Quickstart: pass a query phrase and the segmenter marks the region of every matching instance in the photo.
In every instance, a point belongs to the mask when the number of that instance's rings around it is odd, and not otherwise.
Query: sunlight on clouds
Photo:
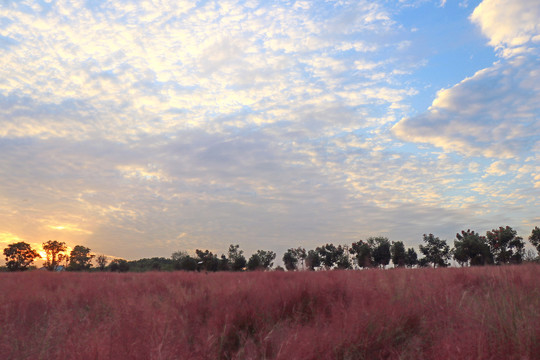
[[[538,20],[540,17],[540,3],[536,0],[484,0],[474,11],[471,16],[471,20],[476,23],[481,27],[482,31],[489,39],[490,45],[502,50],[505,56],[520,52],[520,48],[536,38],[540,33],[540,24]]]
[[[6,247],[9,244],[21,242],[25,241],[25,240],[14,234],[6,232],[1,232],[0,235],[0,241],[2,248]]]
[[[492,40],[493,46],[511,46],[513,55],[436,94],[416,78],[416,70],[431,63],[407,29],[416,26],[398,23],[401,8],[422,9],[421,2],[343,1],[264,2],[260,1],[58,1],[52,2],[46,12],[40,2],[12,2],[0,8],[2,35],[14,41],[4,47],[0,44],[0,162],[1,189],[7,199],[0,199],[0,210],[10,214],[0,231],[35,239],[43,236],[69,242],[88,241],[92,250],[126,256],[168,256],[167,251],[203,247],[220,249],[233,242],[252,247],[288,246],[298,242],[347,241],[380,229],[410,240],[419,227],[436,223],[439,230],[473,215],[479,223],[484,211],[524,199],[525,190],[512,192],[510,188],[527,182],[529,189],[540,184],[534,164],[540,149],[537,99],[540,95],[538,63],[533,50],[538,34],[528,28],[503,35],[489,23],[501,17],[480,8],[472,18]],[[413,102],[427,93],[435,97],[429,110],[417,116]],[[395,135],[404,140],[428,143],[422,146],[396,142]],[[8,223],[18,215],[23,219],[12,229]],[[510,29],[520,24],[509,20],[504,26]]]
[[[454,151],[467,155],[482,155],[488,157],[513,158],[524,151],[530,151],[531,140],[540,134],[540,125],[538,116],[540,112],[536,99],[540,97],[540,82],[531,79],[540,79],[540,74],[537,69],[540,64],[534,56],[514,59],[506,63],[496,64],[492,67],[478,72],[472,77],[464,80],[450,89],[441,90],[426,113],[398,122],[392,129],[395,135],[410,141],[427,142],[449,151]]]
[[[207,2],[202,9],[189,2],[163,2],[158,4],[109,2],[87,9],[84,2],[56,2],[46,18],[41,18],[38,11],[21,14],[21,25],[15,22],[8,26],[7,31],[25,40],[4,59],[4,78],[10,79],[9,85],[4,84],[5,91],[17,91],[42,103],[60,101],[65,97],[82,101],[95,110],[94,117],[85,120],[88,131],[76,132],[77,119],[66,116],[59,125],[49,119],[33,125],[30,119],[23,121],[31,126],[4,131],[5,136],[80,136],[104,129],[103,123],[108,122],[110,138],[142,133],[161,133],[185,124],[204,127],[215,114],[232,114],[244,108],[267,109],[307,94],[312,87],[301,72],[307,70],[319,80],[327,97],[342,86],[342,80],[335,80],[334,75],[350,71],[354,58],[343,60],[339,51],[373,52],[377,48],[362,41],[352,42],[346,38],[349,33],[374,31],[373,25],[386,27],[388,19],[383,8],[373,3],[333,4],[337,18],[320,21],[321,14],[295,11],[286,7],[259,5],[257,11],[244,11],[254,5],[232,2]],[[162,115],[172,108],[184,109],[189,116],[173,117]],[[123,114],[107,121],[108,108],[121,106]],[[20,10],[7,8],[3,10],[4,15],[15,18],[20,16]],[[390,100],[385,92],[368,93],[369,98]],[[336,26],[335,20],[347,18],[348,29]],[[389,77],[382,74],[376,81],[384,83]],[[48,43],[31,29],[47,35]],[[294,57],[283,57],[282,51],[294,53]],[[363,92],[363,88],[357,87],[348,94]],[[147,123],[147,116],[156,117],[158,121]],[[293,107],[286,115],[295,116]],[[306,9],[305,4],[298,3],[299,8]],[[26,55],[29,50],[32,54],[30,61]],[[243,93],[237,88],[246,87]]]
[[[49,229],[61,231],[71,232],[85,234],[89,235],[93,233],[92,232],[84,229],[82,229],[75,225],[69,224],[66,224],[62,225],[49,225],[47,226]]]
[[[490,175],[499,176],[506,175],[508,172],[508,164],[502,161],[494,161],[486,170],[486,175]]]

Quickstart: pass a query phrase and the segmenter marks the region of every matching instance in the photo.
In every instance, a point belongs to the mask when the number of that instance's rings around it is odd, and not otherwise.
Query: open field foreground
[[[0,274],[0,353],[3,359],[534,359],[540,358],[540,265],[436,269],[304,272],[212,273],[52,273],[38,271]]]

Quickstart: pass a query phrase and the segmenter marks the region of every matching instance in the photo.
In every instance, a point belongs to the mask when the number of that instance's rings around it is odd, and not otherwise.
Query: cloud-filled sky
[[[262,1],[100,0],[2,0],[0,8],[0,246],[20,240],[37,245],[50,239],[88,246],[96,253],[132,259],[169,255],[178,250],[210,249],[220,254],[232,243],[241,245],[248,255],[258,249],[276,250],[279,258],[288,247],[313,247],[329,242],[341,245],[379,234],[415,247],[427,232],[452,242],[456,232],[468,228],[481,232],[510,224],[525,238],[540,221],[540,4],[537,0]]]

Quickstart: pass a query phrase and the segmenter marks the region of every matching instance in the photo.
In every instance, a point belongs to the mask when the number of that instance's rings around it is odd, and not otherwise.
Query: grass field
[[[305,272],[196,273],[52,273],[39,271],[0,274],[0,353],[3,359],[540,359],[540,265],[518,266],[467,268]]]

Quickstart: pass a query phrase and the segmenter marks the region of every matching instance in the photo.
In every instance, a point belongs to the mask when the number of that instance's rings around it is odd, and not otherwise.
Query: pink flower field
[[[55,273],[36,271],[0,274],[0,352],[2,359],[540,359],[540,265],[522,265],[497,267],[306,272],[198,273],[172,272],[134,273]]]

